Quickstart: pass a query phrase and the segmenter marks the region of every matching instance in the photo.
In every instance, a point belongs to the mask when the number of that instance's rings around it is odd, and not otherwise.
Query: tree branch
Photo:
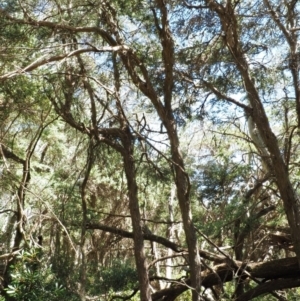
[[[99,34],[101,36],[112,46],[116,46],[118,44],[117,43],[108,32],[96,26],[92,27],[85,26],[83,27],[74,27],[66,24],[62,24],[48,21],[38,21],[31,18],[26,19],[20,19],[13,17],[7,13],[4,9],[0,8],[0,15],[16,24],[31,25],[31,26],[40,27],[45,27],[50,28],[56,30],[61,30],[68,31],[76,33],[82,32]]]
[[[168,12],[165,1],[161,0],[157,0],[156,2],[160,10],[161,16],[161,28],[157,23],[157,26],[162,46],[162,56],[164,64],[165,69],[164,90],[164,103],[167,110],[169,113],[171,110],[171,105],[173,85],[173,81],[174,81],[173,77],[174,55],[174,43],[170,29],[169,25],[168,16]]]
[[[26,66],[13,71],[4,75],[0,76],[0,80],[4,80],[19,75],[23,73],[32,71],[42,66],[50,63],[53,62],[62,61],[60,60],[66,59],[73,56],[77,56],[83,53],[90,52],[113,52],[126,51],[130,48],[124,45],[122,46],[115,46],[113,47],[109,46],[105,46],[101,48],[91,47],[92,48],[79,49],[75,50],[63,55],[57,55],[49,57],[45,55],[39,58],[30,64]]]
[[[4,156],[4,160],[6,158],[11,159],[18,163],[24,164],[25,162],[25,160],[19,157],[11,151],[7,149],[4,145],[0,143],[0,147],[1,155]]]
[[[286,279],[273,280],[261,284],[255,288],[250,290],[236,299],[236,301],[245,301],[250,300],[264,293],[270,293],[275,290],[296,287],[300,287],[300,279],[298,279],[300,271],[296,257],[291,258],[287,258],[275,260],[269,262],[255,263],[248,263],[248,264],[236,261],[233,266],[229,263],[221,264],[213,267],[213,270],[207,269],[201,273],[202,283],[202,287],[209,288],[220,283],[220,278],[223,283],[232,281],[237,274],[240,277],[244,276],[244,277],[253,279],[260,278],[267,280],[279,278],[284,278]],[[189,288],[190,284],[190,279],[187,279],[167,289],[164,289],[152,294],[153,301],[158,300],[173,300]],[[296,276],[296,280],[292,278]]]
[[[268,282],[259,284],[259,285],[243,294],[238,297],[235,301],[246,301],[251,300],[263,294],[269,293],[275,290],[279,290],[291,288],[298,287],[300,286],[300,279],[293,279],[290,278],[286,279],[280,279],[272,280]]]
[[[97,229],[108,232],[128,238],[133,238],[133,233],[117,228],[95,223],[88,223],[86,226],[87,229]],[[161,244],[168,248],[169,248],[176,252],[182,252],[183,248],[176,244],[170,241],[163,237],[148,233],[144,233],[143,236],[145,240],[148,240],[156,242]]]
[[[270,4],[269,0],[264,0],[264,3],[265,5],[268,9],[271,16],[273,20],[277,25],[280,29],[286,38],[290,46],[294,45],[294,41],[293,41],[291,36],[289,32],[286,28],[282,23],[278,15],[273,9]]]
[[[181,252],[185,251],[185,249],[179,245],[170,241],[167,239],[163,237],[156,235],[147,233],[144,233],[143,236],[145,240],[153,241],[163,245],[166,247],[171,249],[176,252]],[[133,233],[125,230],[100,224],[96,223],[88,223],[86,226],[87,229],[97,229],[108,232],[128,238],[133,238]],[[211,252],[200,250],[199,249],[199,253],[202,258],[216,262],[223,262],[227,259],[225,257],[217,255]]]
[[[248,115],[252,115],[252,109],[251,107],[240,102],[224,94],[215,87],[210,83],[204,80],[202,80],[202,81],[206,87],[210,89],[218,98],[225,100],[238,106],[244,110]]]

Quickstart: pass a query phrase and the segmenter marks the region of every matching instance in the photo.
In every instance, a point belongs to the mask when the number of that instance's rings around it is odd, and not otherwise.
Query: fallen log
[[[202,285],[205,289],[210,288],[221,283],[232,281],[235,277],[241,277],[256,280],[257,286],[240,296],[236,301],[250,300],[262,294],[270,293],[273,291],[280,289],[286,289],[300,286],[300,271],[296,257],[291,257],[264,262],[254,263],[231,262],[218,265],[209,270],[206,270],[201,273]],[[190,281],[188,278],[187,280],[183,280],[170,288],[156,292],[152,296],[153,301],[158,300],[162,298],[166,301],[172,301],[185,291],[189,289]]]

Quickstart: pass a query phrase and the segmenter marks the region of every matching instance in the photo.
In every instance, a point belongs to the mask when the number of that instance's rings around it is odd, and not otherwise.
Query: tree
[[[299,84],[297,42],[299,4],[268,1],[249,7],[249,3],[229,0],[222,3],[211,0],[195,2],[163,1],[60,1],[37,2],[28,0],[23,3],[8,1],[0,7],[3,48],[1,52],[1,112],[3,116],[1,150],[5,180],[1,189],[2,213],[8,213],[7,224],[16,224],[15,234],[11,225],[3,231],[15,243],[6,245],[7,252],[28,248],[36,242],[33,236],[44,229],[45,245],[53,264],[53,271],[70,291],[75,291],[81,300],[89,300],[91,294],[103,294],[92,286],[94,272],[101,277],[100,267],[116,269],[112,256],[134,256],[141,300],[172,300],[191,287],[193,301],[204,299],[206,292],[201,293],[202,287],[211,289],[215,299],[228,298],[242,300],[281,288],[299,287],[298,279],[289,284],[285,279],[291,275],[295,277],[300,267],[299,210],[297,185],[299,108]],[[149,276],[149,268],[165,261],[173,265],[172,271],[173,279],[160,275]],[[6,270],[4,286],[9,285],[12,266],[19,260],[14,253],[3,258],[12,258]],[[10,172],[14,165],[22,166],[22,173]],[[256,278],[263,278],[267,281],[276,277],[284,280],[266,283]],[[159,289],[158,280],[173,283]],[[277,274],[267,270],[271,263],[276,267]],[[225,291],[223,282],[235,282]],[[278,252],[268,250],[271,245],[278,247]],[[9,198],[15,202],[10,206],[4,201]],[[250,281],[257,283],[257,288],[251,288]],[[189,272],[181,276],[183,266]],[[276,298],[283,299],[278,293],[272,292]],[[177,204],[172,203],[175,191]],[[26,212],[33,208],[33,217]],[[63,265],[68,273],[60,272]],[[289,257],[294,251],[297,259]]]

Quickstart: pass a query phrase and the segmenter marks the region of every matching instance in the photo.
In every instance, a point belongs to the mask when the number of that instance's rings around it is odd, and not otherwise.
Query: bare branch
[[[250,115],[252,115],[252,109],[251,107],[240,102],[234,99],[233,98],[226,95],[221,92],[215,87],[210,83],[204,80],[202,80],[202,81],[206,87],[210,89],[218,98],[225,100],[238,106],[245,110],[246,113]]]
[[[295,28],[291,28],[290,31],[292,32],[299,31],[300,29],[300,27],[293,27]]]
[[[104,225],[101,224],[89,223],[86,225],[87,229],[97,229],[105,231],[128,238],[133,238],[133,233],[117,228]],[[143,236],[145,240],[147,240],[154,241],[163,245],[171,249],[176,252],[180,252],[184,249],[178,245],[170,241],[163,237],[148,233],[144,233]]]
[[[21,74],[24,73],[32,71],[42,66],[50,63],[53,62],[61,61],[68,58],[73,56],[77,56],[83,53],[92,52],[111,52],[128,51],[128,47],[124,45],[125,46],[115,46],[113,47],[109,46],[105,46],[101,48],[91,47],[93,48],[78,49],[66,54],[62,55],[57,55],[49,57],[45,56],[45,55],[39,58],[30,64],[22,68],[20,68],[7,74],[0,76],[0,80],[4,80]]]

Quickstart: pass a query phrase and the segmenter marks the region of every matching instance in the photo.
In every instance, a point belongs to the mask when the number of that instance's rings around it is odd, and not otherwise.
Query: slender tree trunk
[[[174,217],[173,208],[174,200],[176,192],[176,188],[175,185],[172,185],[170,194],[168,202],[169,214],[169,220],[170,224],[168,225],[167,234],[167,239],[173,242],[174,234],[174,226],[173,221],[174,223]],[[172,258],[168,258],[166,261],[166,278],[172,279]],[[173,254],[173,251],[170,249],[167,250],[167,255],[170,256]]]
[[[173,114],[172,107],[172,97],[174,80],[173,77],[174,55],[174,44],[170,28],[168,22],[168,9],[165,1],[157,0],[156,4],[159,10],[160,19],[154,10],[153,10],[156,27],[161,40],[162,50],[162,57],[165,69],[164,89],[164,104],[161,102],[160,97],[155,90],[152,84],[146,67],[134,51],[120,52],[119,55],[133,82],[142,93],[150,99],[160,118],[167,131],[171,150],[171,156],[175,173],[175,178],[177,190],[177,195],[180,207],[189,254],[191,273],[191,284],[193,288],[193,301],[198,301],[200,297],[201,281],[201,271],[196,232],[193,225],[190,200],[190,188],[189,177],[185,170],[183,159],[179,149],[179,142],[176,124]],[[132,174],[135,171],[130,167],[134,165],[132,157],[133,151],[129,149],[126,149],[124,157],[125,169],[130,195],[130,208],[132,217],[135,216],[135,220],[133,220],[133,230],[135,233],[136,252],[143,252],[142,251],[142,238],[140,235],[141,228],[138,204],[136,183],[132,183],[134,178]],[[108,42],[112,45],[118,44],[122,45],[124,42],[113,18],[114,10],[107,2],[106,7],[111,13],[106,13],[106,21],[115,33],[116,41],[109,39]],[[140,282],[146,287],[148,280],[148,276],[139,275]],[[141,271],[144,263],[141,253],[139,255],[141,262]],[[124,148],[128,148],[129,142],[123,144]]]
[[[136,182],[136,178],[135,165],[133,156],[134,152],[131,135],[128,128],[126,136],[123,140],[124,151],[123,155],[125,174],[126,174],[127,184],[129,196],[129,206],[131,217],[133,230],[134,248],[135,258],[139,282],[140,288],[140,301],[151,301],[151,295],[150,286],[146,261],[144,250],[144,240],[143,236],[141,216],[140,212],[138,194],[138,187]]]
[[[80,251],[81,255],[80,276],[80,284],[79,289],[81,301],[85,301],[86,299],[86,259],[85,248],[86,234],[87,212],[86,189],[87,184],[93,165],[94,161],[93,148],[93,144],[91,139],[89,148],[87,161],[87,165],[83,182],[81,186],[81,199],[82,205],[81,203],[82,211],[82,225],[81,232]]]
[[[191,282],[193,288],[192,295],[192,300],[196,301],[200,300],[201,282],[201,269],[198,245],[196,231],[192,219],[192,215],[190,197],[190,186],[189,177],[185,170],[184,163],[182,156],[179,149],[179,140],[177,134],[176,124],[171,112],[169,112],[169,119],[165,118],[164,122],[167,129],[168,134],[171,146],[172,159],[175,172],[175,181],[177,189],[177,195],[181,212],[186,239],[187,245],[188,245]]]

